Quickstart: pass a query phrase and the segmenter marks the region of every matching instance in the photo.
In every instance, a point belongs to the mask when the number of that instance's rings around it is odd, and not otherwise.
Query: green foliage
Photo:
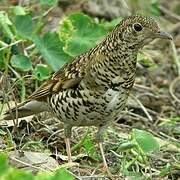
[[[14,36],[11,30],[12,23],[8,17],[7,13],[3,12],[5,11],[0,11],[0,26],[4,32],[5,34],[6,35],[11,39],[15,38],[14,37]]]
[[[131,142],[127,141],[129,142],[125,142],[121,144],[120,145],[118,148],[117,152],[122,151],[126,151],[131,149],[137,146],[136,145],[136,144],[132,142]]]
[[[5,154],[0,154],[0,178],[7,172],[8,166],[7,162],[7,158]]]
[[[10,167],[7,162],[7,156],[4,154],[0,154],[0,179],[3,180],[64,180],[62,179],[70,180],[74,180],[73,176],[67,172],[64,168],[61,168],[56,171],[52,173],[44,173],[40,172],[36,175],[34,175],[30,172],[14,168]]]
[[[148,165],[148,156],[149,154],[159,150],[160,149],[159,144],[156,140],[154,136],[150,133],[146,131],[137,129],[133,129],[131,133],[131,136],[129,141],[126,141],[121,144],[118,148],[116,152],[123,153],[121,162],[122,166],[121,170],[124,175],[125,176],[131,179],[143,179],[145,178],[142,173],[143,172],[138,171],[138,169],[134,170],[132,167],[139,165],[143,165],[143,167]]]
[[[57,70],[63,65],[70,59],[70,56],[66,54],[63,50],[63,42],[59,39],[58,34],[54,33],[46,33],[42,38],[37,36],[35,37],[34,41],[39,52],[41,53],[45,60],[48,65],[55,71]]]
[[[6,135],[6,132],[1,129],[0,130],[0,135]],[[0,107],[1,109],[1,105]]]
[[[164,177],[168,174],[170,173],[171,169],[171,165],[172,164],[168,163],[161,169],[163,170],[161,170],[159,175],[161,176],[159,177]]]
[[[0,54],[0,69],[4,69],[5,66],[4,61],[3,53],[1,51]]]
[[[36,176],[35,176],[34,180],[74,180],[73,176],[68,173],[64,168],[62,168],[60,169],[52,174],[53,175],[49,175],[46,173],[40,173]]]
[[[138,53],[137,60],[137,61],[145,67],[149,68],[153,68],[157,66],[156,65],[151,57],[146,54],[142,53]]]
[[[57,179],[62,180],[60,179],[72,180],[75,178],[71,177],[73,176],[69,174],[65,169],[61,168],[60,170],[56,172],[52,180],[56,180]]]
[[[101,24],[105,27],[104,28],[108,30],[108,31],[113,29],[115,26],[119,24],[122,19],[122,17],[117,17],[119,18],[116,18],[109,22],[106,22],[106,21],[103,23]]]
[[[160,126],[165,129],[166,129],[172,133],[177,134],[175,135],[180,135],[180,125],[179,127],[180,120],[180,116],[178,117],[179,116],[175,117],[165,120],[160,124],[158,125]]]
[[[93,142],[91,138],[87,136],[86,137],[83,142],[82,146],[84,147],[87,154],[91,157],[95,159],[97,159],[98,155],[97,155],[95,147]]]
[[[40,3],[44,5],[50,5],[48,6],[56,5],[58,1],[59,0],[40,0]]]
[[[21,6],[13,6],[12,9],[12,13],[16,16],[26,15],[25,9]]]
[[[126,165],[123,170],[124,177],[125,176],[129,178],[127,179],[135,180],[139,180],[144,179],[144,176],[143,178],[142,173],[138,172],[128,171],[128,168],[127,170]]]
[[[38,80],[41,81],[42,81],[49,78],[50,72],[50,70],[47,65],[43,64],[37,64],[34,70],[33,71],[33,77]]]
[[[159,9],[159,4],[157,0],[151,0],[151,7],[150,11],[152,15],[156,16],[160,16],[161,14],[160,10]]]
[[[28,71],[32,69],[32,63],[30,59],[26,56],[22,55],[14,55],[13,57],[12,55],[11,61],[11,65],[15,68],[19,69],[21,71]]]
[[[64,19],[60,26],[59,35],[60,35],[60,39],[64,42],[65,46],[64,47],[64,51],[71,56],[75,56],[80,54],[95,46],[98,41],[105,35],[107,34],[107,30],[101,25],[96,23],[88,16],[81,13],[75,13],[71,15]]]
[[[30,39],[32,38],[33,26],[33,22],[31,16],[27,15],[18,15],[17,17],[16,15],[15,21],[15,25],[18,35],[19,35],[23,38],[26,39]]]
[[[175,7],[173,7],[173,12],[179,15],[180,15],[180,3],[177,3]]]
[[[12,9],[12,13],[14,16],[12,20],[13,21],[9,20],[7,13],[0,11],[0,25],[1,25],[5,35],[5,39],[9,38],[8,43],[2,41],[1,45],[5,47],[8,46],[8,44],[14,42],[12,41],[15,37],[18,40],[26,41],[26,44],[30,44],[34,43],[35,47],[32,52],[33,54],[38,52],[43,57],[45,61],[49,66],[52,71],[56,71],[61,67],[73,57],[82,53],[95,46],[112,27],[118,23],[119,19],[118,19],[109,23],[105,23],[97,24],[93,19],[88,16],[81,13],[75,13],[69,16],[64,19],[60,26],[59,35],[54,32],[48,32],[41,36],[39,35],[42,24],[42,22],[40,26],[39,22],[33,21],[31,15],[27,14],[25,8],[18,6],[14,6]],[[4,66],[4,60],[9,58],[12,52],[12,56],[13,55],[10,61],[12,66],[19,71],[26,71],[33,70],[33,77],[38,80],[43,80],[49,78],[47,77],[50,73],[49,70],[43,66],[38,66],[33,69],[32,66],[31,59],[23,55],[20,49],[20,44],[18,44],[6,49],[4,47],[4,51],[0,54],[2,57],[0,61],[0,67],[3,68]],[[41,0],[42,4],[50,5],[54,5],[57,1],[50,0],[46,1]],[[6,50],[5,56],[3,55]]]
[[[139,14],[151,16],[160,16],[161,14],[160,10],[159,9],[159,4],[158,0],[147,0],[149,1],[145,0],[147,1],[143,0],[131,0],[131,3],[133,6],[135,10],[136,8],[137,12],[135,13]]]
[[[21,170],[10,168],[9,168],[7,173],[2,176],[2,180],[32,180],[34,179],[32,174],[29,172],[28,172]]]
[[[158,151],[160,148],[159,144],[153,136],[152,134],[146,131],[137,129],[133,129],[132,132],[132,136],[131,134],[132,140],[132,141],[136,143],[138,148],[139,149],[144,153],[149,153],[154,151]]]

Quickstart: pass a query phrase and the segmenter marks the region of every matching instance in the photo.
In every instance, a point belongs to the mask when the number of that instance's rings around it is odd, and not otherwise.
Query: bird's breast
[[[107,117],[108,115],[113,118],[118,114],[116,113],[120,113],[123,108],[124,108],[129,94],[129,90],[123,89],[124,88],[119,88],[119,90],[110,88],[111,89],[108,89],[106,93],[102,96],[102,99],[106,100],[105,101],[105,105],[104,110]]]
[[[92,125],[97,126],[101,124],[105,124],[116,119],[116,118],[124,107],[128,96],[128,91],[122,88],[121,87],[118,91],[110,88],[105,91],[105,92],[101,94],[98,91],[94,91],[94,89],[82,89],[70,90],[64,91],[54,95],[49,99],[51,106],[52,109],[58,118],[65,123],[71,124],[73,126],[90,126]]]

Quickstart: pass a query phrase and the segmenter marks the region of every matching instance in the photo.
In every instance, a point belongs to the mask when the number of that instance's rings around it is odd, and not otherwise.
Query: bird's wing
[[[46,97],[51,94],[56,93],[65,89],[77,87],[77,86],[85,75],[86,75],[87,69],[87,63],[89,64],[91,60],[87,56],[87,54],[82,54],[84,55],[77,56],[72,62],[67,64],[58,71],[53,74],[51,78],[45,82],[30,96],[29,96],[28,100],[46,100]]]
[[[4,117],[5,120],[15,119],[16,115],[16,113],[18,113],[18,117],[23,117],[27,116],[44,111],[48,111],[49,110],[45,103],[43,102],[46,102],[48,96],[52,94],[57,93],[64,90],[75,88],[86,75],[93,62],[99,59],[99,60],[103,58],[102,56],[93,54],[92,58],[90,57],[88,53],[85,54],[77,57],[72,61],[73,62],[67,64],[58,71],[54,73],[50,79],[45,82],[30,96],[28,98],[25,102],[21,103],[17,106],[5,112]]]

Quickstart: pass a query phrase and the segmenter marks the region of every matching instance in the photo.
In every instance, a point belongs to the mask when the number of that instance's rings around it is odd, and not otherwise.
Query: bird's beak
[[[161,31],[157,31],[159,32],[155,33],[155,38],[159,38],[172,40],[173,39],[171,35],[169,33]]]

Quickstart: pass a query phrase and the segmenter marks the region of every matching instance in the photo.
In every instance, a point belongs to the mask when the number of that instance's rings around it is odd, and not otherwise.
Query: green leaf
[[[97,155],[95,147],[91,138],[87,136],[84,141],[83,143],[83,147],[84,147],[87,154],[91,157],[95,159],[97,159],[98,155]]]
[[[35,180],[74,180],[74,178],[66,169],[62,168],[59,169],[52,174],[51,175],[47,173],[43,172],[40,172],[35,178]]]
[[[33,31],[33,25],[34,27],[33,22],[31,16],[27,15],[20,15],[16,16],[15,22],[15,26],[18,34],[23,38],[28,39],[32,39]]]
[[[151,0],[151,9],[150,10],[152,15],[156,16],[160,16],[161,14],[161,12],[159,8],[159,4],[157,0]]]
[[[4,24],[11,25],[12,25],[12,23],[8,17],[8,16],[4,11],[0,11],[0,22]]]
[[[163,177],[170,173],[171,169],[171,165],[172,164],[168,163],[161,169],[163,170],[161,170],[159,175],[162,177]]]
[[[129,142],[125,142],[121,144],[120,145],[118,148],[117,152],[122,151],[126,151],[131,149],[135,147],[137,145],[135,143]]]
[[[74,177],[68,172],[63,168],[60,168],[55,174],[53,178],[51,179],[54,180],[64,180],[62,179],[67,180],[74,180]]]
[[[142,174],[143,173],[130,171],[128,169],[124,169],[123,172],[124,176],[126,176],[126,179],[133,180],[142,180],[143,179]]]
[[[156,140],[152,134],[146,131],[137,129],[133,129],[132,132],[132,140],[136,142],[138,146],[144,153],[148,153],[154,151],[156,151],[160,149],[159,143]]]
[[[111,30],[117,25],[121,22],[122,18],[123,17],[118,17],[118,18],[111,20],[113,21],[107,22],[107,21],[102,24],[104,27],[105,28],[109,31]]]
[[[1,129],[0,130],[0,135],[6,135],[7,133]],[[0,105],[0,107],[1,107],[1,106]]]
[[[38,50],[42,55],[45,60],[50,67],[55,71],[57,70],[65,64],[71,57],[64,52],[63,49],[63,45],[62,41],[60,41],[58,34],[54,33],[46,33],[43,38],[39,37],[36,36],[34,39],[34,43],[35,43]]]
[[[13,57],[12,55],[11,61],[11,65],[15,68],[19,69],[21,71],[28,71],[32,69],[32,63],[30,59],[26,56],[22,55],[14,55]]]
[[[174,134],[179,135],[180,135],[180,128],[179,124],[180,120],[180,117],[176,116],[178,117],[173,117],[169,119],[167,119],[161,122],[159,125],[160,126],[164,129],[165,129]]]
[[[68,171],[63,168],[60,169],[55,172],[51,173],[46,173],[42,172],[36,175],[34,175],[30,172],[25,170],[17,169],[18,168],[9,167],[7,160],[7,156],[3,153],[0,153],[0,179],[5,180],[65,180],[74,180],[74,178]]]
[[[48,6],[56,5],[58,1],[59,0],[40,0],[40,3],[44,5],[50,5]]]
[[[24,7],[20,6],[13,6],[12,9],[12,11],[15,16],[22,15],[26,15],[26,13]]]
[[[7,156],[3,153],[1,153],[0,156],[0,177],[4,175],[8,170]]]
[[[14,36],[11,30],[10,26],[12,26],[12,22],[9,20],[8,16],[4,11],[0,11],[0,26],[2,26],[2,28],[5,34],[11,39],[15,38],[14,37]]]
[[[41,81],[49,78],[50,72],[50,71],[47,65],[41,64],[37,64],[34,70],[33,69],[33,74],[34,78]]]
[[[11,168],[10,171],[9,170],[7,174],[4,174],[4,175],[3,179],[6,180],[34,180],[34,178],[31,172],[21,170],[13,168]]]
[[[76,13],[69,16],[65,19],[63,21],[61,24],[60,28],[59,33],[61,40],[65,43],[64,50],[67,53],[71,56],[75,56],[80,54],[95,46],[102,38],[104,36],[107,34],[107,31],[103,26],[96,23],[88,16],[81,13]]]
[[[138,53],[137,57],[137,61],[145,67],[149,68],[153,68],[157,66],[156,65],[153,60],[152,57],[151,57],[146,54],[142,53]]]
[[[5,66],[4,58],[3,51],[0,51],[0,69],[3,69]]]

